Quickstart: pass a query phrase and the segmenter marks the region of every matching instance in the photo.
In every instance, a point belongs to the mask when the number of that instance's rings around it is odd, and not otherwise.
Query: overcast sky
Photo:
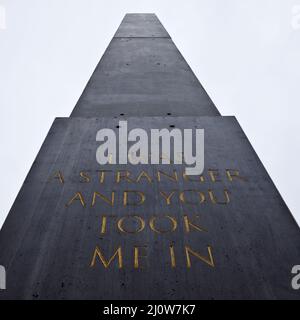
[[[300,135],[298,131],[300,124],[300,0],[190,0],[186,1],[170,0],[68,0],[0,0],[0,92],[1,124],[0,128],[1,166],[0,189],[1,193],[0,222],[1,226],[55,117],[68,117],[76,103],[90,76],[125,14],[131,12],[152,12],[156,13],[212,99],[222,115],[235,115],[296,219],[300,225],[300,202],[298,198],[300,190],[300,172],[298,166],[300,162]]]

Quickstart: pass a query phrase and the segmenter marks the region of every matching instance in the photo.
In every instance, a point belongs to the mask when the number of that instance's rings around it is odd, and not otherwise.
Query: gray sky
[[[25,0],[0,0],[0,103],[2,123],[0,127],[1,165],[0,189],[1,193],[0,222],[1,226],[55,117],[60,116],[69,116],[90,76],[125,14],[129,12],[153,12],[157,14],[221,113],[225,115],[235,115],[296,219],[300,225],[300,204],[298,198],[300,175],[298,167],[300,160],[299,107],[300,87],[300,0],[191,0],[185,1],[171,0]]]

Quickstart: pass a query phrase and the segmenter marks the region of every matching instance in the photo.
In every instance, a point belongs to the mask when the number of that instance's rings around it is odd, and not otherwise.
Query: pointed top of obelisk
[[[214,116],[221,115],[178,50],[165,29],[155,14],[127,14],[124,18],[112,41],[100,61],[70,116],[75,117],[108,117],[121,115],[132,116]]]
[[[134,38],[139,37],[144,38],[170,38],[168,33],[163,26],[155,14],[150,13],[140,14],[133,13],[129,14],[126,14],[122,22],[115,35],[115,37],[119,38],[130,37]]]

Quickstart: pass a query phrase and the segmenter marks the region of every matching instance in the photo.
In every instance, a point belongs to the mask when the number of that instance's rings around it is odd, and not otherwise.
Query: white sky
[[[90,76],[125,14],[129,12],[152,12],[156,13],[218,108],[222,115],[235,115],[296,219],[300,225],[300,203],[298,199],[300,175],[298,167],[300,160],[299,107],[300,87],[300,0],[190,0],[186,1],[170,0],[25,0],[0,0],[0,105],[2,122],[0,128],[1,163],[0,192],[0,227],[3,222],[53,121],[56,116],[69,116]]]

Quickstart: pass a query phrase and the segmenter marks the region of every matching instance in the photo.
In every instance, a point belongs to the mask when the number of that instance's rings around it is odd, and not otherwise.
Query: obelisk
[[[0,299],[299,299],[299,292],[291,288],[292,267],[300,262],[300,235],[299,228],[234,116],[221,115],[174,44],[170,36],[154,14],[127,14],[95,70],[69,118],[56,118],[31,168],[0,233],[0,264],[5,267],[7,275],[6,290],[0,290]],[[148,132],[153,128],[205,129],[205,169],[201,176],[186,176],[182,165],[98,165],[95,155],[97,146],[96,133],[100,128],[110,128],[117,131],[120,119],[128,121],[128,129],[142,128]]]

